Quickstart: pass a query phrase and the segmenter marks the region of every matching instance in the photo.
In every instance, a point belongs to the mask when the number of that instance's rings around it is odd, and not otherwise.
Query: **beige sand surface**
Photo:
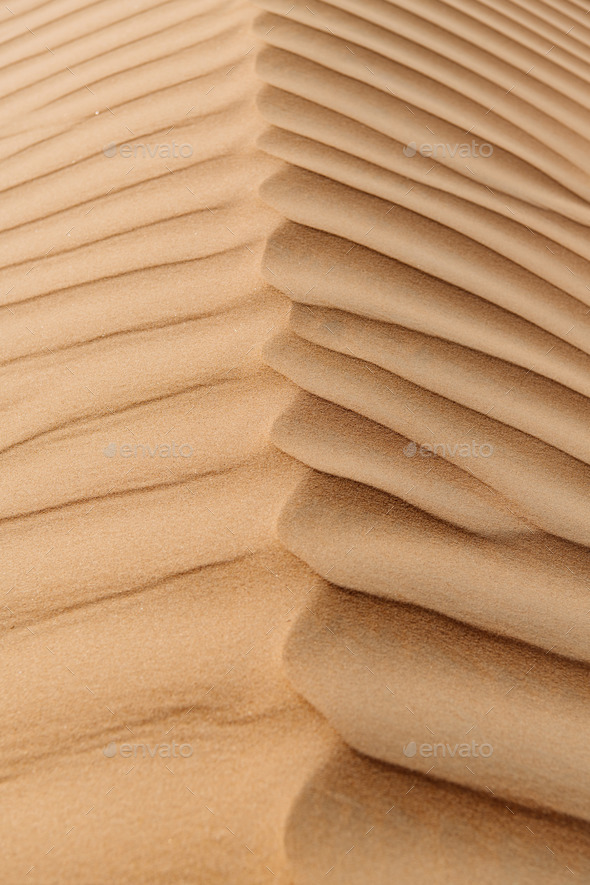
[[[585,0],[91,0],[14,0],[0,11],[0,611],[3,717],[0,741],[0,883],[41,885],[267,885],[420,885],[590,883],[590,239],[590,22]]]

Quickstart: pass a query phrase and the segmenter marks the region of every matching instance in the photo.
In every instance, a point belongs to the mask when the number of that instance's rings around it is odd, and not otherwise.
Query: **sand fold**
[[[590,881],[589,667],[590,663],[590,245],[590,24],[582,0],[195,0],[14,1],[0,13],[0,413],[0,655],[5,676],[0,759],[2,882],[36,885],[170,883],[449,885]],[[123,755],[116,746],[189,745],[190,756]],[[176,143],[189,153],[155,150]]]
[[[588,263],[588,28],[577,4],[513,2],[319,2],[311,6],[263,0],[255,27],[264,44],[256,69],[266,85],[257,100],[268,126],[258,144],[285,165],[261,184],[262,197],[285,221],[269,238],[263,263],[265,277],[293,301],[287,329],[266,344],[263,358],[297,388],[297,396],[272,426],[271,439],[280,449],[316,471],[303,479],[279,519],[279,538],[321,578],[288,639],[285,661],[292,682],[354,750],[391,768],[338,752],[308,783],[291,813],[286,841],[298,884],[330,878],[339,882],[443,882],[564,881],[566,876],[589,876],[590,781],[583,747],[589,696],[589,367],[590,273]]]

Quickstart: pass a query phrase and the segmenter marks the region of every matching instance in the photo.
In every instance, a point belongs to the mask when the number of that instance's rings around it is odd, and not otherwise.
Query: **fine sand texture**
[[[98,0],[15,0],[0,11],[0,616],[3,699],[0,764],[0,884],[42,885],[553,885],[590,882],[590,8],[584,0]]]

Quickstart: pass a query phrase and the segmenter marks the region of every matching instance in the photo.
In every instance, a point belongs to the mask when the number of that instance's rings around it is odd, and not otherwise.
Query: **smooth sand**
[[[0,13],[0,410],[0,583],[3,683],[0,825],[2,883],[205,885],[391,885],[590,882],[590,557],[590,175],[590,24],[583,0],[197,0],[14,1]],[[407,145],[475,143],[493,147],[490,157],[449,150],[427,157]],[[187,757],[144,750],[172,743],[190,747]],[[190,148],[188,157],[159,151],[172,143]],[[153,147],[125,155],[122,144]]]

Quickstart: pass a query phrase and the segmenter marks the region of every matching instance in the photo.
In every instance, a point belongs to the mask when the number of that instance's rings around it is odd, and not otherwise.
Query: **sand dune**
[[[589,869],[588,829],[578,822],[543,815],[481,795],[358,756],[343,749],[336,752],[301,793],[290,815],[287,842],[290,859],[297,870],[297,881],[309,885],[329,877],[355,885],[371,882],[386,885],[394,877],[400,881],[469,883],[474,880],[489,885],[513,881],[528,885],[562,883],[574,874],[586,879]],[[310,843],[317,846],[315,853],[309,850]]]
[[[583,0],[288,0],[137,0],[130,6],[108,0],[19,0],[0,12],[0,303],[1,335],[0,582],[4,715],[1,759],[3,882],[60,883],[343,883],[555,883],[590,880],[590,774],[587,756],[590,647],[590,408],[590,25]]]
[[[464,408],[452,407],[443,399],[390,373],[370,366],[349,356],[339,355],[304,342],[295,335],[273,340],[266,351],[268,362],[306,390],[361,414],[397,431],[414,442],[414,446],[406,453],[407,457],[430,457],[437,454],[460,466],[466,465],[471,473],[514,501],[516,505],[540,527],[558,536],[586,545],[590,542],[587,497],[588,466],[529,436]]]
[[[286,166],[262,182],[261,196],[287,220],[267,241],[265,277],[294,301],[287,330],[266,345],[265,359],[301,391],[271,430],[274,444],[318,472],[306,477],[280,516],[279,538],[326,581],[311,598],[289,639],[285,665],[293,682],[354,750],[397,767],[386,771],[337,753],[327,768],[309,781],[290,818],[286,839],[297,882],[318,882],[329,873],[338,882],[410,881],[560,881],[567,875],[588,876],[588,829],[590,797],[582,737],[588,700],[588,417],[588,331],[590,282],[587,231],[588,81],[587,27],[573,4],[534,3],[320,2],[311,7],[264,0],[256,28],[266,44],[258,59],[260,111],[270,125],[258,144]],[[418,819],[382,822],[397,797],[413,790]],[[548,845],[568,833],[573,868]],[[541,815],[545,826],[542,851],[527,842]],[[392,798],[380,812],[371,811],[382,786]],[[464,801],[486,820],[485,836]],[[509,863],[500,846],[507,838],[514,853]],[[402,769],[423,773],[428,780],[407,779]]]
[[[292,678],[354,748],[367,755],[534,808],[551,810],[588,819],[585,737],[588,728],[587,667],[580,663],[554,661],[541,651],[467,629],[461,624],[406,607],[375,602],[328,587],[309,601],[309,608],[291,635],[287,658]],[[454,754],[422,756],[416,748],[424,744],[458,746]],[[552,724],[560,723],[560,735],[556,734]]]
[[[88,3],[23,3],[1,13],[1,182],[2,454],[0,526],[5,729],[2,736],[2,882],[69,882],[289,882],[283,835],[293,797],[336,740],[331,729],[299,696],[285,678],[280,652],[296,601],[306,597],[314,576],[274,541],[276,521],[286,500],[308,469],[278,451],[268,440],[271,424],[293,399],[293,390],[261,361],[262,344],[285,322],[289,300],[262,280],[259,270],[267,236],[280,219],[256,197],[259,184],[275,165],[256,151],[253,141],[263,125],[256,115],[252,11],[245,3]],[[104,749],[131,741],[135,758],[104,756]],[[188,744],[190,757],[161,757],[157,747]],[[190,147],[190,157],[161,156],[158,144]],[[130,159],[119,152],[125,142],[142,148]],[[305,763],[294,754],[294,747],[307,747]]]

